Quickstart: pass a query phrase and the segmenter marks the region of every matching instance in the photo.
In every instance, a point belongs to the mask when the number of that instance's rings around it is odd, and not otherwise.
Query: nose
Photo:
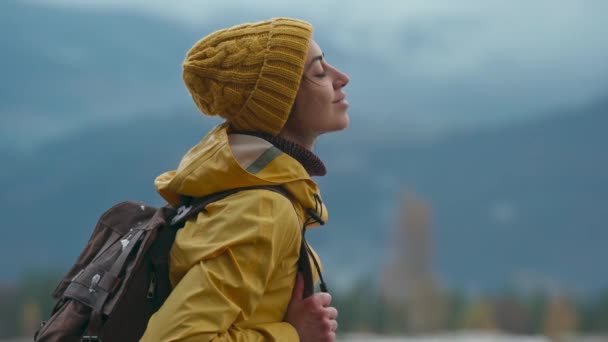
[[[334,87],[338,89],[345,87],[350,81],[350,79],[348,75],[342,72],[337,69],[335,69],[336,73],[336,75],[334,83]]]

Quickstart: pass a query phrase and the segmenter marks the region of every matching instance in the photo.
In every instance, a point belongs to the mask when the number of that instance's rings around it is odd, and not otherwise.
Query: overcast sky
[[[313,22],[317,34],[346,56],[357,54],[370,60],[369,68],[348,69],[348,58],[341,62],[353,81],[347,90],[352,105],[359,109],[358,113],[369,113],[385,101],[395,103],[394,98],[406,97],[397,108],[385,109],[375,115],[393,116],[395,112],[406,112],[409,121],[433,128],[461,124],[492,123],[541,114],[563,108],[574,107],[608,95],[608,24],[608,1],[600,0],[559,1],[545,0],[492,1],[488,0],[433,1],[429,0],[405,1],[334,1],[312,0],[295,2],[280,0],[213,1],[185,0],[175,1],[155,0],[27,0],[60,6],[81,7],[98,10],[122,10],[156,17],[194,29],[209,21],[218,22],[229,13],[254,21],[275,16],[299,17]],[[370,87],[382,87],[386,78],[400,81],[397,87],[393,84],[384,91],[368,97]],[[225,27],[237,23],[226,22]]]

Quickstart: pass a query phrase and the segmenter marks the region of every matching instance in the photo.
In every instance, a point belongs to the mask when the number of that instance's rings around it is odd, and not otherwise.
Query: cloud
[[[328,56],[350,74],[352,81],[347,90],[355,119],[366,122],[381,119],[396,118],[407,127],[421,127],[433,137],[449,128],[511,121],[566,107],[575,107],[608,94],[608,44],[603,43],[608,32],[604,17],[608,10],[608,2],[600,0],[571,1],[535,0],[528,1],[468,0],[452,2],[421,0],[399,1],[380,0],[370,1],[322,1],[290,2],[275,0],[213,1],[186,0],[171,2],[160,0],[28,0],[52,5],[100,10],[121,10],[160,18],[191,28],[208,30],[210,23],[218,28],[246,20],[253,21],[275,16],[292,16],[309,20],[315,24],[317,37],[340,56]]]
[[[569,1],[556,4],[553,0],[509,1],[464,0],[447,6],[443,1],[414,0],[400,2],[387,0],[365,1],[334,1],[330,3],[320,0],[291,3],[275,0],[251,0],[215,2],[192,0],[170,2],[159,0],[29,0],[63,6],[96,9],[122,9],[165,18],[175,22],[195,26],[233,14],[248,13],[252,19],[281,15],[301,17],[323,27],[322,33],[331,36],[336,44],[345,49],[358,52],[365,51],[374,56],[396,65],[402,64],[404,56],[411,67],[407,70],[418,70],[428,75],[457,75],[466,74],[492,64],[497,60],[505,60],[520,64],[549,64],[558,60],[586,60],[603,61],[608,52],[607,44],[600,44],[608,32],[608,26],[604,25],[604,15],[608,9],[608,3],[604,1]]]

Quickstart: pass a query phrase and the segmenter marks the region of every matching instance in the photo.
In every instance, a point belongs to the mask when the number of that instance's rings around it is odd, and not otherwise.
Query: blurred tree
[[[543,332],[544,324],[544,320],[548,301],[546,293],[540,290],[536,290],[528,295],[526,299],[527,310],[529,314],[529,319],[530,329],[531,333],[535,334],[539,334]]]
[[[19,305],[18,292],[18,287],[6,286],[0,289],[0,338],[7,338],[15,336],[18,334],[18,319],[17,314]]]
[[[593,327],[594,331],[600,333],[608,334],[608,288],[602,292],[604,293],[599,294],[597,299],[595,302],[594,318],[593,321],[594,322]]]
[[[577,312],[570,299],[565,295],[559,294],[554,296],[549,300],[544,323],[544,333],[555,341],[556,340],[560,340],[573,333],[577,330],[578,320]]]
[[[14,337],[23,334],[29,335],[38,328],[42,320],[47,319],[51,311],[55,301],[51,296],[52,291],[58,283],[61,277],[59,272],[52,270],[29,270],[24,272],[17,285],[13,287],[0,288],[0,338]]]
[[[524,335],[532,334],[532,327],[530,315],[524,301],[526,300],[513,294],[508,296],[499,296],[494,302],[495,317],[497,326],[499,330],[515,334]]]
[[[40,326],[42,319],[42,315],[40,306],[39,302],[32,298],[28,298],[21,304],[20,321],[20,332],[21,336],[34,336],[35,333]]]
[[[467,298],[463,291],[457,290],[452,290],[446,294],[446,303],[447,307],[446,316],[445,326],[444,328],[451,331],[461,329],[462,318],[464,314],[467,307]]]
[[[590,298],[589,298],[580,304],[581,309],[580,326],[580,330],[591,333],[600,334],[608,334],[608,289],[607,289]]]
[[[25,271],[20,280],[20,288],[19,292],[20,302],[32,301],[38,304],[43,319],[48,318],[56,301],[52,298],[51,294],[63,276],[63,271],[60,271],[52,269],[47,270],[33,269]]]
[[[383,282],[382,286],[384,299],[393,313],[403,315],[401,319],[409,333],[423,333],[441,330],[445,326],[446,314],[446,304],[433,272],[433,240],[430,219],[430,206],[425,202],[419,199],[415,194],[406,192],[402,195],[402,199],[400,223],[395,231],[390,248],[390,260],[384,270]]]
[[[378,293],[378,289],[371,277],[363,277],[357,281],[353,287],[343,292],[334,293],[333,305],[339,310],[339,317],[340,331],[346,331],[369,332],[381,333],[386,331],[393,320],[393,316]]]
[[[468,330],[478,330],[493,331],[497,330],[497,325],[495,315],[495,311],[492,305],[492,302],[483,298],[479,298],[474,301],[466,308],[462,317],[462,321],[461,328]]]

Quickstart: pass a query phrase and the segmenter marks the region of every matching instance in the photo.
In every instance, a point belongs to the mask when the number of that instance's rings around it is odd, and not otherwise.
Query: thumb
[[[304,284],[304,280],[303,276],[301,272],[298,272],[297,275],[294,287],[292,296],[292,300],[297,299],[302,300],[303,298]]]

